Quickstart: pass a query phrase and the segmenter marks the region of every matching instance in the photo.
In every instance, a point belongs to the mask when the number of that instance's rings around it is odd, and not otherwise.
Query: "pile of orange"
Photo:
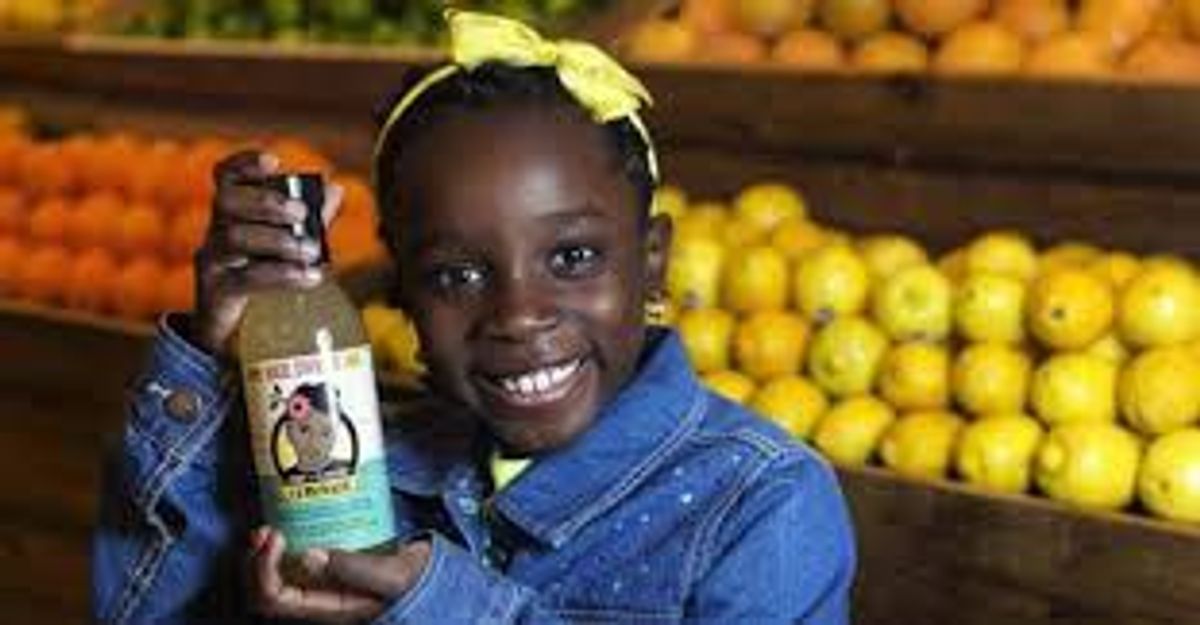
[[[932,73],[943,75],[1028,76],[1041,78],[1108,79],[1178,83],[1200,83],[1200,0],[683,0],[677,14],[643,22],[624,41],[624,51],[635,60],[658,62],[698,61],[744,64],[770,64],[810,70],[870,73]]]
[[[194,281],[191,260],[207,229],[213,191],[212,168],[238,146],[233,141],[211,136],[186,142],[142,137],[127,133],[80,134],[56,141],[37,141],[17,123],[0,125],[0,297],[132,319],[148,319],[163,311],[189,309],[193,303]],[[329,235],[339,266],[375,258],[381,252],[374,235],[372,194],[361,178],[336,174],[333,179],[348,191],[342,217]],[[331,161],[300,139],[280,138],[258,143],[279,156],[287,169],[332,171]]]

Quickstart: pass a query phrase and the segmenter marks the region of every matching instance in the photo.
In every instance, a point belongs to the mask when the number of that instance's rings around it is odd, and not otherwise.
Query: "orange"
[[[1159,38],[1148,38],[1135,46],[1121,64],[1120,68],[1123,74],[1136,80],[1151,82],[1196,84],[1200,82],[1200,45],[1177,39]]]
[[[929,51],[922,41],[912,35],[891,31],[876,34],[862,41],[852,54],[851,65],[858,70],[875,73],[920,73],[926,70],[929,63]]]
[[[807,219],[799,218],[788,218],[777,225],[771,233],[771,245],[783,253],[788,259],[793,261],[797,260],[805,254],[820,247],[825,241],[824,229],[817,224]]]
[[[74,170],[68,165],[68,161],[63,157],[61,145],[56,143],[42,143],[34,145],[26,151],[20,164],[20,176],[26,190],[35,197],[47,197],[72,193],[77,189],[77,182]]]
[[[114,311],[121,316],[132,319],[148,319],[165,308],[161,291],[166,277],[166,271],[158,260],[148,256],[139,256],[124,265],[118,272],[115,279],[112,302]]]
[[[6,235],[24,235],[28,219],[22,195],[15,189],[0,186],[0,236]]]
[[[72,220],[73,211],[71,206],[63,197],[48,197],[35,205],[29,217],[28,228],[30,234],[35,241],[46,244],[60,244],[65,243],[68,223]]]
[[[357,217],[346,220],[339,218],[330,232],[328,240],[333,263],[338,268],[348,267],[383,260],[386,256],[387,252],[377,235],[373,219],[368,217]]]
[[[1066,0],[997,0],[994,5],[993,16],[996,21],[1029,42],[1039,42],[1067,30],[1070,24],[1071,15]]]
[[[846,64],[846,54],[838,40],[827,32],[813,29],[799,29],[786,34],[776,44],[772,51],[772,59],[778,63],[797,69],[833,71],[843,68]]]
[[[804,361],[809,333],[808,323],[799,315],[781,311],[762,311],[748,316],[738,327],[734,336],[735,358],[739,371],[758,381],[765,381],[775,377],[799,373]]]
[[[115,247],[117,242],[117,235],[126,205],[119,195],[110,190],[91,194],[85,197],[77,204],[67,231],[68,242],[77,250],[95,246],[111,249]]]
[[[1182,4],[1180,11],[1183,29],[1196,41],[1200,41],[1200,0],[1179,0]]]
[[[87,133],[79,133],[66,138],[60,145],[60,155],[66,167],[71,168],[74,179],[76,192],[88,192],[91,179],[90,171],[95,161],[98,142],[95,136]]]
[[[193,310],[195,297],[194,270],[191,264],[181,263],[170,267],[165,276],[161,296],[165,311],[178,312]]]
[[[701,35],[710,35],[729,31],[732,27],[733,18],[732,13],[731,0],[685,0],[682,4],[680,11],[680,20],[695,32]]]
[[[887,28],[891,19],[891,4],[889,0],[821,0],[818,6],[818,16],[822,25],[831,33],[845,40],[860,40],[880,32]]]
[[[213,181],[213,171],[217,163],[232,154],[234,147],[228,142],[215,136],[199,140],[185,148],[178,174],[180,184],[183,188],[188,202],[204,204],[211,202],[214,190]]]
[[[176,142],[160,140],[147,145],[141,155],[141,160],[128,176],[128,187],[129,197],[135,202],[149,204],[161,204],[165,206],[172,206],[178,203],[183,194],[176,184],[175,177],[181,161],[182,149]]]
[[[803,26],[811,16],[814,0],[739,0],[733,4],[733,13],[736,23],[746,32],[766,37],[774,37],[791,29]]]
[[[17,237],[0,234],[0,297],[15,293],[18,287],[21,269],[21,265],[27,258],[26,250]]]
[[[625,52],[632,60],[654,62],[673,62],[693,59],[699,50],[699,36],[690,25],[680,21],[663,19],[650,19],[635,27],[625,44]]]
[[[166,239],[166,222],[161,213],[152,206],[143,204],[133,204],[128,206],[118,222],[119,226],[116,235],[116,248],[123,254],[130,257],[138,255],[156,255],[163,251]]]
[[[947,36],[934,56],[933,67],[935,72],[945,74],[999,75],[1012,74],[1020,70],[1025,56],[1024,44],[1019,36],[994,21],[976,21],[959,27]]]
[[[60,302],[65,294],[64,276],[66,276],[70,266],[70,257],[66,249],[58,245],[44,245],[31,249],[17,273],[17,294],[26,299],[50,305]]]
[[[115,281],[119,268],[118,263],[110,252],[101,248],[93,247],[76,256],[72,261],[69,272],[66,277],[66,295],[65,302],[68,307],[99,313],[107,312],[111,306]]]
[[[1054,35],[1037,44],[1032,48],[1024,69],[1027,74],[1044,77],[1063,78],[1107,78],[1113,73],[1114,65],[1111,52],[1101,39],[1093,34],[1072,31]]]
[[[338,214],[338,219],[349,217],[361,217],[374,218],[376,214],[374,194],[369,184],[363,177],[354,175],[336,175],[331,178],[331,182],[343,188],[343,195],[342,204]]]
[[[298,138],[284,136],[267,142],[266,150],[280,159],[282,169],[292,171],[318,172],[331,173],[334,168],[333,164],[327,157],[306,141]]]
[[[915,33],[928,37],[936,37],[947,33],[974,19],[981,17],[988,8],[988,0],[895,0],[894,7],[900,21]]]
[[[1156,13],[1165,5],[1164,0],[1082,0],[1077,15],[1076,25],[1080,30],[1098,35],[1115,51],[1124,51],[1148,32],[1154,21]]]
[[[23,183],[21,173],[21,166],[25,153],[33,147],[33,143],[26,135],[16,134],[0,134],[0,184],[14,184]]]
[[[740,32],[733,31],[711,34],[706,38],[699,57],[705,60],[723,63],[746,64],[757,63],[766,59],[769,51],[766,43],[758,37]]]
[[[131,134],[119,132],[108,135],[101,139],[97,148],[96,158],[90,172],[96,178],[90,182],[90,188],[97,190],[109,190],[116,191],[128,198],[130,190],[130,179],[133,173],[132,165],[139,162],[144,148],[143,141]]]
[[[1147,37],[1183,38],[1187,36],[1187,0],[1166,0],[1166,5],[1155,14],[1153,21],[1147,33]]]
[[[188,208],[178,213],[171,218],[166,236],[165,252],[168,258],[178,261],[185,261],[190,259],[198,248],[202,245],[207,229],[210,216],[208,208],[202,206]],[[336,226],[333,232],[337,232]]]

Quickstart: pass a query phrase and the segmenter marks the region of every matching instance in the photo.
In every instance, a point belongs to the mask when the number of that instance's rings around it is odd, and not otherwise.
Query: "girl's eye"
[[[455,264],[432,268],[427,274],[427,283],[435,290],[445,293],[454,293],[481,289],[485,283],[487,278],[485,269],[471,264]]]
[[[568,245],[556,249],[551,253],[549,261],[552,272],[556,275],[566,277],[582,277],[594,274],[601,266],[603,255],[598,248],[588,245]]]

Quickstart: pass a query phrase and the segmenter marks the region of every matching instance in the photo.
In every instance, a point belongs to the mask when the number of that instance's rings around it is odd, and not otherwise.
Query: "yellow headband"
[[[451,64],[433,71],[404,95],[391,111],[376,140],[372,161],[377,162],[392,127],[419,98],[433,86],[462,70],[471,70],[486,62],[497,62],[517,67],[553,67],[565,89],[601,124],[626,117],[640,133],[647,146],[647,159],[652,177],[657,182],[659,175],[656,152],[647,128],[637,113],[641,106],[652,104],[652,98],[642,83],[596,46],[580,41],[566,40],[555,42],[543,39],[537,32],[520,22],[499,16],[450,9],[445,12],[449,27]]]

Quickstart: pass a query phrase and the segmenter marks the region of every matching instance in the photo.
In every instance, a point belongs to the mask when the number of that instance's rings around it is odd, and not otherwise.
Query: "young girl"
[[[671,226],[649,212],[657,175],[653,149],[637,111],[648,99],[640,84],[591,45],[546,42],[517,23],[475,13],[450,15],[453,63],[429,75],[400,101],[380,133],[375,164],[383,233],[397,263],[400,302],[417,324],[432,390],[445,406],[390,425],[386,450],[401,545],[385,555],[310,549],[285,567],[283,536],[270,528],[255,529],[241,403],[226,354],[247,295],[259,289],[310,286],[323,278],[306,264],[320,253],[313,241],[293,239],[288,226],[303,219],[304,207],[284,201],[258,184],[278,166],[269,154],[239,154],[219,166],[213,226],[197,258],[198,306],[193,315],[166,318],[144,377],[136,387],[120,460],[108,473],[94,556],[95,617],[102,623],[247,623],[260,616],[324,623],[550,623],[577,622],[846,623],[854,563],[852,532],[836,479],[826,464],[777,428],[702,388],[675,334],[643,324],[646,302],[661,292]],[[332,189],[326,212],[334,213],[340,194]]]

